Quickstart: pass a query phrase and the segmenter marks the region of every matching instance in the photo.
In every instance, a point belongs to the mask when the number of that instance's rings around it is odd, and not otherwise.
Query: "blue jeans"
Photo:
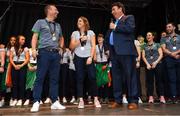
[[[87,58],[82,58],[75,55],[74,60],[75,67],[76,71],[76,77],[77,81],[76,79],[77,85],[77,97],[83,97],[83,92],[84,86],[83,86],[85,78],[85,73],[87,70],[89,81],[90,79],[90,88],[92,92],[92,96],[97,96],[98,94],[98,88],[96,82],[96,71],[94,63],[89,64],[91,65],[86,65],[86,62]]]
[[[171,57],[167,57],[166,59],[167,71],[168,71],[169,83],[171,97],[174,97],[178,95],[177,92],[179,93],[180,91],[180,59],[178,59],[178,60]]]
[[[33,94],[34,102],[39,101],[40,103],[41,98],[43,83],[46,76],[47,72],[49,73],[49,83],[50,81],[49,88],[50,86],[49,93],[50,97],[52,101],[52,103],[56,101],[58,98],[58,88],[59,78],[60,62],[60,56],[58,52],[52,51],[48,51],[44,49],[40,49],[39,52],[39,54],[37,58],[37,77],[34,85]],[[45,84],[44,86],[46,86]]]

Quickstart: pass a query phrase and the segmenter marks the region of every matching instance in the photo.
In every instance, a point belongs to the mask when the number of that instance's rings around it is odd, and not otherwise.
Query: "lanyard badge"
[[[173,47],[173,50],[176,50],[177,49],[176,44],[176,38],[177,36],[176,35],[172,37],[169,37],[170,42]]]
[[[87,41],[88,40],[81,41],[81,37],[79,40],[80,40],[81,48],[80,48],[83,52],[85,50],[84,46],[86,45]],[[80,37],[83,36],[87,36],[87,31],[83,32],[85,33],[83,35],[79,30]]]
[[[148,45],[148,46],[150,57],[151,61],[154,57],[153,56],[153,45],[155,44],[150,44],[152,45]]]
[[[173,36],[173,50],[176,50],[177,49],[176,44],[176,40],[177,36]]]
[[[53,22],[54,28],[53,30],[50,24],[50,22],[49,22],[45,19],[46,22],[50,30],[50,32],[52,36],[52,40],[55,41],[56,41],[57,37],[56,39],[56,26],[55,22]]]

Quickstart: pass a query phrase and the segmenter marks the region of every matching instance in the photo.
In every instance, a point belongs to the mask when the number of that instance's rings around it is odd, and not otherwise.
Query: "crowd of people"
[[[155,32],[147,32],[145,40],[143,36],[138,36],[136,41],[134,35],[135,23],[133,15],[125,15],[125,9],[123,4],[117,2],[112,5],[112,13],[115,20],[110,23],[107,35],[100,34],[96,35],[90,28],[89,22],[87,18],[82,16],[78,18],[76,31],[72,32],[71,39],[69,46],[65,46],[62,31],[60,24],[54,21],[59,13],[55,5],[46,5],[45,10],[46,18],[38,20],[34,25],[32,29],[33,34],[32,39],[31,48],[25,47],[26,37],[22,35],[14,36],[10,37],[7,45],[0,44],[0,107],[5,106],[5,97],[9,98],[9,106],[26,106],[33,102],[31,112],[35,112],[39,111],[40,104],[47,103],[51,103],[51,109],[66,109],[65,105],[68,101],[72,104],[77,104],[79,108],[85,108],[85,96],[89,104],[94,103],[96,108],[100,108],[102,103],[109,103],[110,97],[114,102],[107,107],[113,108],[120,107],[124,103],[128,103],[128,109],[138,109],[138,103],[142,103],[142,90],[140,77],[141,75],[140,71],[141,67],[145,67],[145,77],[147,97],[147,103],[155,103],[154,92],[155,82],[156,86],[156,90],[159,101],[164,104],[168,101],[174,103],[178,103],[178,97],[180,97],[180,36],[175,33],[176,26],[172,23],[168,23],[166,26],[166,32],[162,32],[161,38],[156,38]],[[63,105],[59,104],[62,100]],[[157,40],[161,40],[158,44]]]

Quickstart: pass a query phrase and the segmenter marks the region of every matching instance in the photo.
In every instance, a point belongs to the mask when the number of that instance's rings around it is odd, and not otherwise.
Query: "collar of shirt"
[[[121,15],[118,19],[116,19],[115,25],[117,26],[118,21],[125,15]]]
[[[117,22],[125,15],[121,15],[117,20],[116,18],[116,22]]]
[[[169,34],[165,37],[173,38],[178,36],[178,34],[174,33],[176,34],[170,35],[172,34]]]
[[[46,17],[45,20],[47,20],[48,23],[50,23],[54,24],[56,22],[54,21],[49,21]]]

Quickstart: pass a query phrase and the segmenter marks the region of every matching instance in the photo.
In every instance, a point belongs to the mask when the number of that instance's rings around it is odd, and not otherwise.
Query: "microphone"
[[[86,45],[87,40],[83,40],[83,42],[80,37],[80,43],[82,47]],[[87,36],[87,31],[85,31],[83,35],[84,36],[82,37]],[[82,35],[81,32],[80,35]]]
[[[113,23],[114,21],[112,17],[110,23]]]
[[[111,17],[110,24],[111,26],[111,23],[114,23],[114,19],[112,18]],[[111,29],[110,29],[111,31],[113,30]]]

